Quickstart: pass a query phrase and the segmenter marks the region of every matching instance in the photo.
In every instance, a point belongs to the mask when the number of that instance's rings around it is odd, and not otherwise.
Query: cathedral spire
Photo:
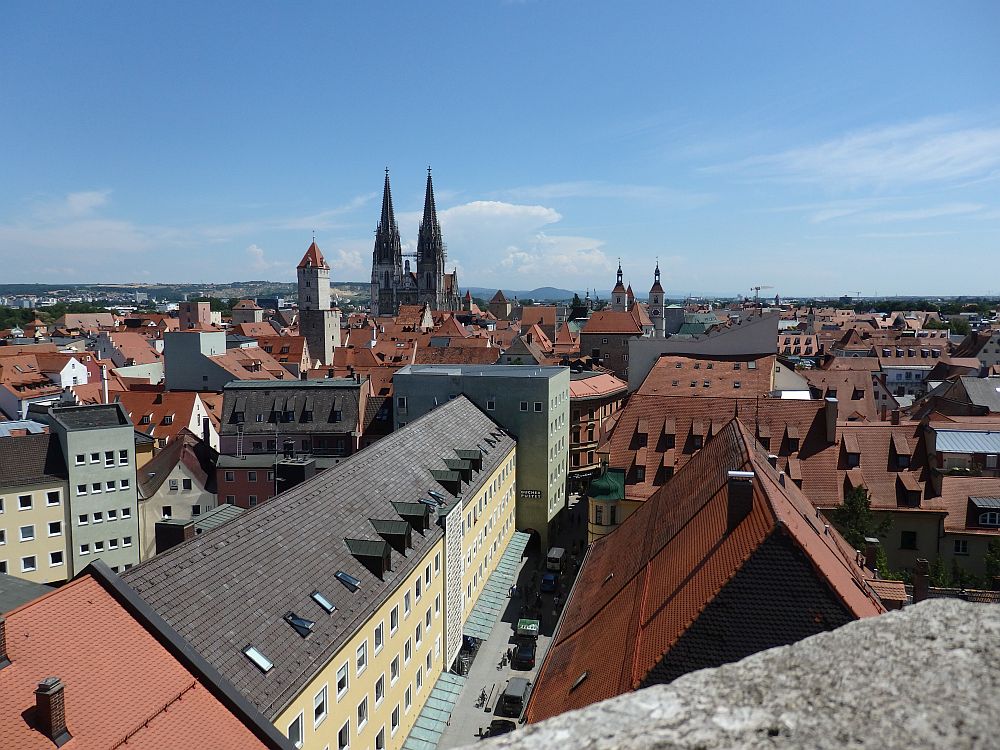
[[[374,265],[388,264],[394,266],[400,266],[402,253],[399,232],[394,213],[391,192],[388,167],[386,167],[381,217],[376,230],[376,236],[373,257]]]
[[[443,274],[445,265],[443,240],[440,226],[437,218],[432,179],[430,166],[428,166],[423,217],[419,228],[417,254],[421,261],[441,263],[437,273]]]
[[[386,167],[382,205],[382,209],[380,221],[380,227],[383,226],[390,230],[396,229],[396,223],[392,201],[388,166]]]

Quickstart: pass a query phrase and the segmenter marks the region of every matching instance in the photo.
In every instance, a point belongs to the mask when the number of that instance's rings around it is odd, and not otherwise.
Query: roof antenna
[[[315,242],[315,230],[312,230],[312,239],[313,245]]]

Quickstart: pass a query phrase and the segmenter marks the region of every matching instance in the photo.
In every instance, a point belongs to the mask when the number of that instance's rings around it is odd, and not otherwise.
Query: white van
[[[562,572],[565,567],[567,559],[565,549],[560,547],[552,547],[548,552],[546,559],[546,569],[552,571]]]

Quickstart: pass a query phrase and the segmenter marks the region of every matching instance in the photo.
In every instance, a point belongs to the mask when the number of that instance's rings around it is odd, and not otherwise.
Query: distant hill
[[[515,296],[519,299],[530,299],[538,301],[557,301],[572,300],[575,292],[571,290],[549,287],[542,287],[526,291],[503,289],[504,295],[511,301]],[[496,292],[497,288],[468,287],[473,296],[490,300]]]

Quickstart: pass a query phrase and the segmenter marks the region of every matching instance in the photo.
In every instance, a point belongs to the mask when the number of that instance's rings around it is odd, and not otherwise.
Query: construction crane
[[[770,285],[757,285],[751,287],[750,290],[754,292],[754,306],[757,307],[759,306],[759,292],[762,290],[771,289],[774,287]]]
[[[856,305],[860,300],[862,292],[859,290],[853,292],[849,292],[844,296],[853,296],[855,300]]]

